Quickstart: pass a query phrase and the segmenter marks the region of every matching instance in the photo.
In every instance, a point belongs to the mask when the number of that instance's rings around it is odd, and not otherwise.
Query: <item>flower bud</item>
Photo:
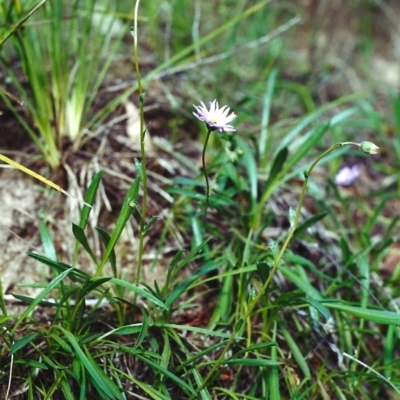
[[[365,141],[360,144],[360,148],[364,153],[369,154],[377,154],[379,151],[379,147],[377,146],[373,143],[368,141]]]

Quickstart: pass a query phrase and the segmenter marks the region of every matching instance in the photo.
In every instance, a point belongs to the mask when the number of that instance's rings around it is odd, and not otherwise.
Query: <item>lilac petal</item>
[[[335,177],[334,181],[336,185],[343,186],[348,186],[355,182],[360,175],[360,170],[358,166],[359,165],[354,165],[350,167],[346,166],[339,170],[339,171]]]

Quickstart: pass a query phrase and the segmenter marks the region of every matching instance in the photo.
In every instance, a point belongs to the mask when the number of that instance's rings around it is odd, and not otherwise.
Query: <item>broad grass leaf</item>
[[[12,346],[10,350],[10,354],[14,354],[19,350],[23,348],[35,339],[39,334],[35,332],[36,333],[31,333],[15,341]]]

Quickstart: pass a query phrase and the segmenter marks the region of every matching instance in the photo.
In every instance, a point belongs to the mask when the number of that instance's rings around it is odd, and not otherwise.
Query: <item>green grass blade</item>
[[[279,377],[279,373],[278,366],[273,366],[269,373],[268,377],[269,389],[269,400],[280,400],[281,398],[280,392]],[[277,357],[278,359],[278,349],[276,345],[271,348],[271,361],[278,362]],[[275,321],[272,337],[272,341],[276,342],[277,336],[277,324]]]
[[[258,174],[256,162],[254,155],[254,151],[250,147],[243,139],[237,138],[238,145],[244,152],[242,157],[242,161],[247,172],[249,185],[250,185],[250,191],[251,199],[253,203],[257,200],[258,194]]]
[[[70,268],[65,271],[61,273],[49,283],[47,287],[39,293],[32,303],[23,311],[17,320],[14,326],[11,330],[11,334],[14,334],[20,325],[34,309],[52,290],[56,289],[59,283],[72,272],[73,268]]]
[[[102,176],[102,169],[96,173],[91,182],[87,190],[84,200],[87,204],[93,205]],[[92,209],[84,203],[81,212],[79,225],[82,229],[86,228],[90,213]]]
[[[271,110],[272,98],[275,86],[277,75],[277,69],[273,68],[270,73],[268,77],[265,94],[264,96],[262,118],[260,136],[258,149],[259,155],[261,162],[261,166],[264,168],[270,151],[270,146],[272,142],[272,138],[268,138],[268,128]]]
[[[152,360],[148,357],[139,353],[135,353],[135,356],[143,361],[153,368],[153,370],[154,370],[163,375],[167,378],[170,379],[178,385],[181,389],[185,391],[189,394],[194,395],[195,393],[194,389],[185,382],[170,371],[166,369],[161,367],[162,366]]]
[[[363,319],[380,324],[389,325],[400,325],[400,314],[394,312],[383,310],[379,310],[361,307],[352,306],[345,303],[332,302],[327,301],[322,303],[328,308],[334,309]]]
[[[108,259],[110,263],[113,274],[115,278],[117,277],[117,273],[116,256],[114,249],[111,251]],[[99,227],[95,227],[100,236],[106,248],[109,244],[110,240],[110,235],[103,229]]]
[[[37,333],[31,333],[19,339],[14,342],[10,350],[10,354],[15,354],[16,352],[24,347],[36,338],[39,334]]]
[[[87,351],[85,355],[85,353],[81,348],[77,340],[73,334],[60,326],[56,327],[64,334],[73,348],[75,356],[82,364],[93,380],[98,390],[100,389],[103,394],[105,394],[107,399],[119,399],[123,400],[124,398],[117,386],[114,383],[99,367],[95,361]]]
[[[116,278],[112,278],[109,282],[121,287],[122,287],[139,295],[150,301],[152,303],[166,310],[168,310],[168,308],[161,300],[157,298],[148,291],[126,281]]]
[[[139,185],[140,181],[137,177],[132,184],[125,198],[115,227],[112,233],[104,254],[98,268],[97,267],[96,276],[100,274],[105,264],[109,258],[129,218],[132,212],[137,206],[136,200],[137,200],[139,189]]]
[[[297,364],[302,371],[304,375],[305,378],[309,378],[311,377],[311,373],[308,364],[303,355],[295,340],[288,330],[285,327],[281,326],[281,330],[286,341],[292,353],[295,360],[296,360]]]
[[[264,367],[277,367],[281,365],[282,363],[278,361],[266,359],[260,359],[240,358],[236,358],[232,359],[225,360],[224,363],[229,364],[244,366],[263,368]]]
[[[41,220],[39,223],[39,230],[42,244],[44,252],[47,257],[52,260],[57,261],[57,256],[53,241],[49,231],[45,223]]]
[[[39,254],[33,253],[28,253],[28,256],[36,260],[41,262],[55,270],[56,273],[61,273],[67,270],[71,270],[71,273],[69,277],[72,281],[79,282],[83,282],[90,278],[90,275],[69,265],[59,261],[54,261],[46,257]]]
[[[72,226],[72,230],[73,234],[78,242],[80,243],[89,255],[94,263],[97,264],[97,261],[95,256],[89,244],[85,233],[82,227],[73,223]]]

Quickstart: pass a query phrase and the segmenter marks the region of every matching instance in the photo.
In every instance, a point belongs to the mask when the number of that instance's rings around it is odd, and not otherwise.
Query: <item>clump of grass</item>
[[[64,1],[52,2],[41,2],[42,6],[29,20],[24,27],[14,31],[10,39],[11,47],[2,49],[1,60],[6,69],[9,80],[23,103],[22,109],[15,106],[3,92],[3,99],[35,143],[50,167],[55,169],[61,164],[63,139],[68,138],[72,143],[75,150],[79,148],[86,135],[94,132],[96,128],[104,119],[104,105],[94,114],[93,106],[123,37],[127,30],[120,20],[113,15],[113,3],[109,1],[88,0],[83,3],[75,1],[68,5]],[[31,4],[14,1],[7,6],[3,4],[0,9],[0,19],[4,24],[11,25],[31,14]],[[15,69],[15,55],[20,63],[21,69]]]

